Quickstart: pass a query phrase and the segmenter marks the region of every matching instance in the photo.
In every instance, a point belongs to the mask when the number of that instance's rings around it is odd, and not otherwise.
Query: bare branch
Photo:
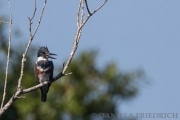
[[[65,73],[67,70],[69,66],[76,51],[78,46],[82,31],[83,28],[86,23],[92,15],[98,11],[106,4],[107,0],[103,0],[105,1],[95,10],[91,13],[89,10],[89,8],[86,0],[80,0],[77,12],[77,30],[74,40],[73,46],[70,54],[68,60],[64,64],[61,72],[53,78],[53,82],[54,81],[60,78],[65,75],[66,75]],[[86,4],[86,6],[88,13],[88,14],[85,19],[83,19],[85,15],[84,12],[84,6],[85,6]],[[85,1],[85,5],[84,4]]]
[[[80,18],[79,20],[80,16],[81,4],[81,2],[80,2],[78,7],[77,14],[77,26],[78,28],[80,26],[79,22],[80,24]]]
[[[6,66],[5,81],[4,85],[4,89],[3,96],[1,104],[1,109],[2,109],[6,95],[7,84],[8,74],[9,65],[10,57],[11,42],[12,32],[12,16],[11,5],[10,0],[8,0],[9,12],[10,17],[9,15],[10,19],[9,17],[9,35],[8,50],[7,61]]]
[[[21,63],[21,71],[20,76],[18,82],[18,88],[22,87],[21,86],[22,79],[24,70],[24,64],[26,60],[26,56],[32,41],[34,39],[34,35],[35,36],[38,29],[40,25],[42,18],[46,5],[47,0],[44,1],[44,3],[41,14],[40,15],[38,23],[35,29],[34,33],[33,34],[31,30],[32,26],[32,21],[35,15],[36,11],[36,0],[35,1],[35,6],[34,10],[33,15],[30,19],[29,17],[30,29],[29,28],[30,32],[30,38],[24,53],[23,54],[22,60]]]
[[[89,8],[86,0],[80,0],[79,5],[77,12],[77,29],[76,34],[74,40],[73,46],[68,59],[63,65],[61,72],[57,75],[55,76],[51,82],[53,82],[64,76],[66,76],[71,74],[73,73],[66,73],[67,70],[77,49],[79,42],[81,36],[82,30],[84,26],[91,16],[103,7],[107,1],[108,0],[104,0],[103,4],[91,13],[89,10]],[[26,89],[22,89],[21,87],[21,83],[23,75],[24,68],[24,64],[26,60],[26,56],[29,48],[34,37],[38,29],[41,22],[42,17],[43,15],[47,0],[45,0],[44,3],[44,5],[40,16],[39,21],[33,34],[32,30],[32,21],[35,15],[36,11],[36,4],[35,2],[35,7],[33,15],[30,19],[29,17],[29,22],[30,26],[29,30],[30,34],[30,38],[25,51],[23,54],[21,65],[21,71],[20,76],[18,82],[18,87],[16,92],[5,105],[1,108],[0,113],[0,117],[4,112],[4,111],[8,109],[9,107],[16,99],[21,98],[20,94],[25,94],[33,91],[49,83],[51,81],[45,81],[45,82],[32,87]],[[85,18],[85,14],[84,7],[86,6],[88,14]],[[35,1],[36,3],[36,0]]]
[[[46,81],[44,82],[39,84],[35,86],[31,87],[27,89],[22,90],[21,94],[29,93],[30,92],[40,88],[41,87],[49,83],[50,82]]]
[[[82,3],[81,7],[82,5],[81,12],[81,18],[79,22],[81,22],[81,25],[84,19],[85,14],[84,11],[84,6],[85,8],[84,4],[84,0],[81,0],[81,5]],[[80,12],[80,11],[79,10],[79,12]]]
[[[21,96],[19,95],[31,92],[49,83],[47,82],[49,81],[45,81],[45,82],[32,87],[27,89],[22,90],[21,88],[17,89],[16,93],[12,95],[12,97],[10,99],[3,108],[1,108],[0,112],[0,116],[6,111],[17,98],[21,98]]]
[[[17,99],[21,92],[20,90],[17,90],[15,94],[13,95],[12,96],[9,100],[5,105],[4,107],[3,105],[3,109],[2,107],[0,111],[0,116],[10,107],[13,102]]]
[[[30,24],[30,37],[24,53],[23,54],[21,64],[21,69],[20,76],[18,80],[18,85],[16,93],[12,96],[8,102],[3,106],[4,102],[3,104],[5,97],[5,93],[7,92],[4,92],[2,103],[1,102],[0,117],[4,112],[4,111],[8,109],[9,107],[13,102],[15,100],[18,98],[20,98],[20,95],[23,94],[21,86],[21,84],[24,72],[24,65],[26,60],[26,56],[27,54],[32,41],[33,40],[40,25],[42,18],[46,5],[47,0],[44,0],[44,3],[41,14],[40,15],[39,20],[35,29],[33,33],[32,32],[31,27],[32,29],[32,21],[35,15],[36,11],[36,0],[35,1],[35,6],[33,14],[31,18],[29,18]],[[12,19],[12,15],[11,14],[9,26],[10,26],[10,33],[8,34],[11,34]],[[9,56],[10,52],[9,52],[8,51],[8,55],[7,59],[8,57],[7,64],[7,72],[8,70],[9,60]],[[7,80],[5,78],[5,84],[4,91],[6,91]],[[10,44],[9,45],[8,50],[10,51]],[[38,88],[34,87],[34,90]],[[9,39],[10,42],[11,38],[11,36]],[[10,6],[10,1],[9,4]],[[39,88],[42,86],[38,87]]]

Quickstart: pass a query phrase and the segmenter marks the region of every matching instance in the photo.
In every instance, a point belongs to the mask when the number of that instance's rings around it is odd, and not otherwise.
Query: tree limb
[[[2,109],[6,95],[7,84],[8,72],[9,67],[10,55],[11,44],[12,32],[12,16],[11,5],[10,0],[8,0],[9,11],[10,17],[9,15],[10,19],[9,17],[9,23],[8,21],[9,25],[9,36],[8,51],[7,59],[6,68],[5,78],[4,89],[3,96],[1,104],[1,109]]]
[[[80,0],[79,5],[77,12],[77,29],[73,44],[72,49],[70,53],[69,57],[65,63],[63,65],[61,72],[55,76],[51,82],[53,82],[59,79],[64,76],[66,76],[71,74],[73,73],[66,73],[67,70],[78,47],[79,41],[81,36],[82,30],[84,26],[91,16],[99,10],[106,4],[107,0],[103,0],[105,1],[96,9],[92,12],[89,11],[89,8],[86,0]],[[16,92],[12,96],[9,100],[0,110],[0,116],[8,109],[17,98],[21,98],[20,97],[21,94],[25,94],[33,91],[43,86],[48,84],[49,82],[50,81],[46,81],[37,85],[34,86],[26,89],[22,89],[21,86],[22,79],[24,70],[24,64],[26,60],[26,56],[29,48],[34,37],[38,29],[43,15],[47,0],[44,1],[44,5],[40,16],[39,21],[33,34],[31,30],[32,21],[35,15],[36,11],[36,0],[35,1],[35,7],[33,15],[29,20],[30,28],[29,27],[30,34],[30,38],[25,51],[23,54],[21,66],[21,71],[20,76],[18,82],[18,87]],[[85,6],[88,14],[85,17],[85,12],[84,8]]]

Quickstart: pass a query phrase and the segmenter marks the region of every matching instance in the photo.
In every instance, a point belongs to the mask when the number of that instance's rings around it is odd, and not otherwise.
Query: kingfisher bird
[[[51,82],[53,78],[53,74],[54,66],[52,61],[47,58],[55,59],[57,59],[51,56],[53,55],[57,55],[53,53],[50,53],[47,47],[46,46],[42,46],[38,51],[37,56],[37,62],[36,60],[34,69],[35,73],[36,81],[38,84],[45,82],[43,81],[49,81]],[[49,88],[51,84],[51,83],[46,84],[48,85],[43,86],[40,88],[41,92],[41,100],[42,102],[46,102],[47,95]]]

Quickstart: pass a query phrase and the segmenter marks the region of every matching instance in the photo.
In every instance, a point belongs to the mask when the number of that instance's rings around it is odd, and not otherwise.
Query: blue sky
[[[145,71],[149,81],[149,84],[141,86],[141,92],[134,100],[121,104],[121,112],[128,113],[173,113],[179,113],[179,119],[180,117],[180,97],[178,93],[180,90],[180,73],[179,75],[180,67],[180,0],[109,0],[106,6],[105,6],[96,14],[92,17],[85,27],[83,33],[77,53],[85,49],[95,49],[99,50],[98,62],[98,66],[102,66],[112,60],[118,63],[120,69],[127,71],[141,68]],[[58,54],[58,58],[55,62],[59,64],[66,60],[70,52],[76,29],[76,12],[78,0],[72,2],[66,1],[64,2],[56,0],[47,2],[47,7],[39,30],[33,42],[33,45],[47,45],[52,52],[56,52]],[[34,4],[30,1],[18,0],[20,1],[12,1],[12,7],[14,24],[14,28],[19,28],[24,35],[24,38],[28,39],[28,17],[32,15],[32,8]],[[1,6],[1,12],[8,13],[7,4],[5,0]],[[38,2],[37,14],[39,14],[42,3]],[[91,3],[91,7],[97,6],[95,0]],[[19,40],[13,40],[14,43]]]

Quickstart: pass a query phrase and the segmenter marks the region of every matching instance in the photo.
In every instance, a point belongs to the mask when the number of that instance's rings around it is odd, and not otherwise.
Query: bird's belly
[[[38,76],[40,84],[41,83],[45,81],[49,81],[49,75],[51,74],[39,74]]]

